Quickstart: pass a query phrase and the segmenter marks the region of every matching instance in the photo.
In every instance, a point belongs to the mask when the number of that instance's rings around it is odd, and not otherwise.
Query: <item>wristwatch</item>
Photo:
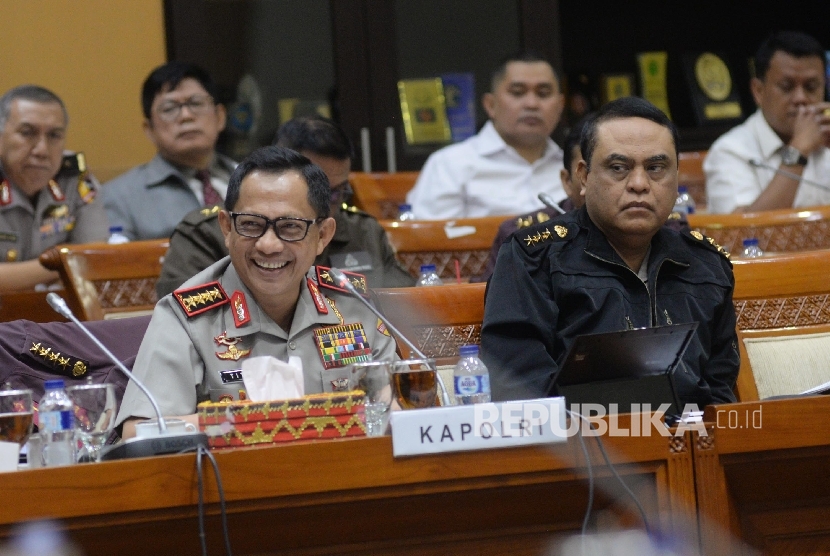
[[[807,166],[808,160],[799,150],[792,146],[786,145],[782,150],[782,165],[791,166],[797,165],[802,166]]]

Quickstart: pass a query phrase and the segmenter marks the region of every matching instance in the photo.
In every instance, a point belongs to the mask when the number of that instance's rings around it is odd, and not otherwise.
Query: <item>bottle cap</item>
[[[122,233],[123,231],[123,227],[121,226],[112,226],[110,227],[109,228],[109,232],[110,234],[115,233]]]
[[[411,211],[412,207],[410,204],[400,204],[399,206],[399,210],[400,212],[404,212]]]
[[[429,264],[425,265],[421,265],[420,267],[420,271],[421,273],[430,272],[435,272],[436,270],[436,265],[432,264]]]
[[[748,238],[743,240],[743,243],[744,247],[757,246],[758,244],[758,239],[756,238]]]
[[[478,355],[479,351],[479,346],[474,344],[470,345],[463,345],[459,347],[459,354],[461,357],[472,356]]]
[[[678,188],[678,193],[687,193],[688,191],[688,190],[687,186],[683,185],[679,185]]]
[[[51,389],[60,388],[64,388],[65,384],[64,380],[60,379],[55,379],[53,380],[48,380],[44,382],[44,387],[46,390]]]

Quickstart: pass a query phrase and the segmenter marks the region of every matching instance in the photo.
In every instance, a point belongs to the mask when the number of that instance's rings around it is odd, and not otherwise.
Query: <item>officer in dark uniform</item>
[[[65,137],[68,117],[61,99],[51,92],[39,86],[25,85],[10,90],[0,98],[0,291],[31,288],[38,284],[52,282],[58,278],[58,274],[42,267],[36,258],[45,250],[60,243],[81,243],[106,240],[108,231],[106,215],[100,203],[95,198],[99,186],[87,169],[83,154],[64,153]]]
[[[302,117],[290,120],[280,127],[275,138],[275,144],[298,151],[324,170],[332,187],[332,215],[336,223],[335,235],[327,247],[315,260],[315,264],[364,274],[370,287],[397,287],[414,285],[415,279],[399,263],[382,227],[374,217],[346,204],[351,193],[348,178],[351,167],[352,148],[347,136],[334,122],[322,117]],[[160,298],[174,290],[191,277],[227,255],[228,250],[216,216],[222,207],[218,205],[190,212],[174,230],[156,289]]]
[[[700,323],[674,378],[681,403],[711,404],[735,401],[732,390],[739,370],[735,313],[732,301],[734,280],[727,254],[711,240],[694,231],[679,232],[663,226],[677,198],[677,130],[659,109],[641,98],[631,97],[607,103],[582,134],[581,148],[585,158],[577,168],[586,205],[580,209],[518,231],[501,250],[486,296],[482,335],[482,356],[490,370],[493,399],[526,399],[553,395],[558,368],[577,335],[690,322]]]

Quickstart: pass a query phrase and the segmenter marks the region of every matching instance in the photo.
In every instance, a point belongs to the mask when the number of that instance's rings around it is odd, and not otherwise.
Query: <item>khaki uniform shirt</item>
[[[96,197],[99,185],[93,176],[80,174],[77,170],[63,169],[37,197],[34,205],[26,195],[12,183],[0,174],[0,262],[11,262],[35,259],[46,249],[62,243],[83,243],[107,240],[108,226],[106,215],[102,205]],[[63,164],[74,159],[76,155],[66,155]]]
[[[178,292],[218,280],[227,297],[234,297],[237,291],[244,295],[250,321],[239,326],[235,323],[233,303],[228,303],[189,317],[173,295],[164,296],[157,305],[136,359],[133,372],[155,396],[163,415],[187,415],[195,412],[197,403],[208,400],[239,399],[244,386],[238,373],[228,372],[241,369],[243,360],[253,357],[269,355],[286,362],[289,356],[299,356],[303,364],[305,394],[331,391],[331,381],[344,375],[345,367],[324,370],[314,333],[315,329],[359,322],[363,327],[374,360],[395,358],[396,344],[374,314],[359,301],[348,294],[320,287],[319,291],[325,299],[327,314],[318,310],[309,287],[303,283],[290,331],[285,331],[261,310],[230,262],[227,256],[187,281]],[[152,406],[142,392],[131,381],[126,390],[116,424],[130,417],[155,417]],[[312,267],[307,276],[317,285],[316,267]]]

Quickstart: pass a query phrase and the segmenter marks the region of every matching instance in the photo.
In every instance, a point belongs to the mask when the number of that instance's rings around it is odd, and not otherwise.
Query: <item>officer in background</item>
[[[68,116],[64,103],[56,94],[40,86],[24,85],[10,90],[0,97],[0,292],[32,288],[36,285],[53,282],[59,278],[57,273],[42,267],[36,258],[45,250],[60,243],[81,243],[107,240],[108,226],[105,211],[96,197],[98,184],[88,171],[83,154],[64,154]]]
[[[328,246],[317,258],[314,263],[363,274],[371,287],[399,287],[414,286],[415,280],[399,263],[383,229],[374,217],[346,204],[352,194],[348,179],[351,168],[352,148],[347,136],[332,120],[317,116],[295,118],[282,125],[276,133],[275,144],[300,152],[325,172],[331,186],[331,207],[336,226],[335,234]],[[191,277],[228,254],[218,218],[220,205],[190,212],[174,230],[156,288],[159,298],[171,292]]]
[[[133,371],[156,397],[162,414],[196,421],[196,407],[199,402],[245,399],[245,388],[240,371],[243,361],[256,356],[272,356],[284,361],[293,355],[301,359],[305,394],[344,389],[349,365],[354,362],[395,357],[396,344],[384,325],[366,306],[340,288],[326,268],[312,265],[335,234],[335,221],[330,215],[330,188],[324,171],[295,151],[273,145],[255,150],[236,168],[229,183],[224,210],[219,212],[218,221],[230,254],[187,281],[183,286],[159,301],[138,353]],[[127,387],[116,424],[124,422],[124,438],[133,435],[135,419],[154,417],[153,407],[132,381]],[[366,277],[351,272],[347,275],[355,286],[366,293]]]

